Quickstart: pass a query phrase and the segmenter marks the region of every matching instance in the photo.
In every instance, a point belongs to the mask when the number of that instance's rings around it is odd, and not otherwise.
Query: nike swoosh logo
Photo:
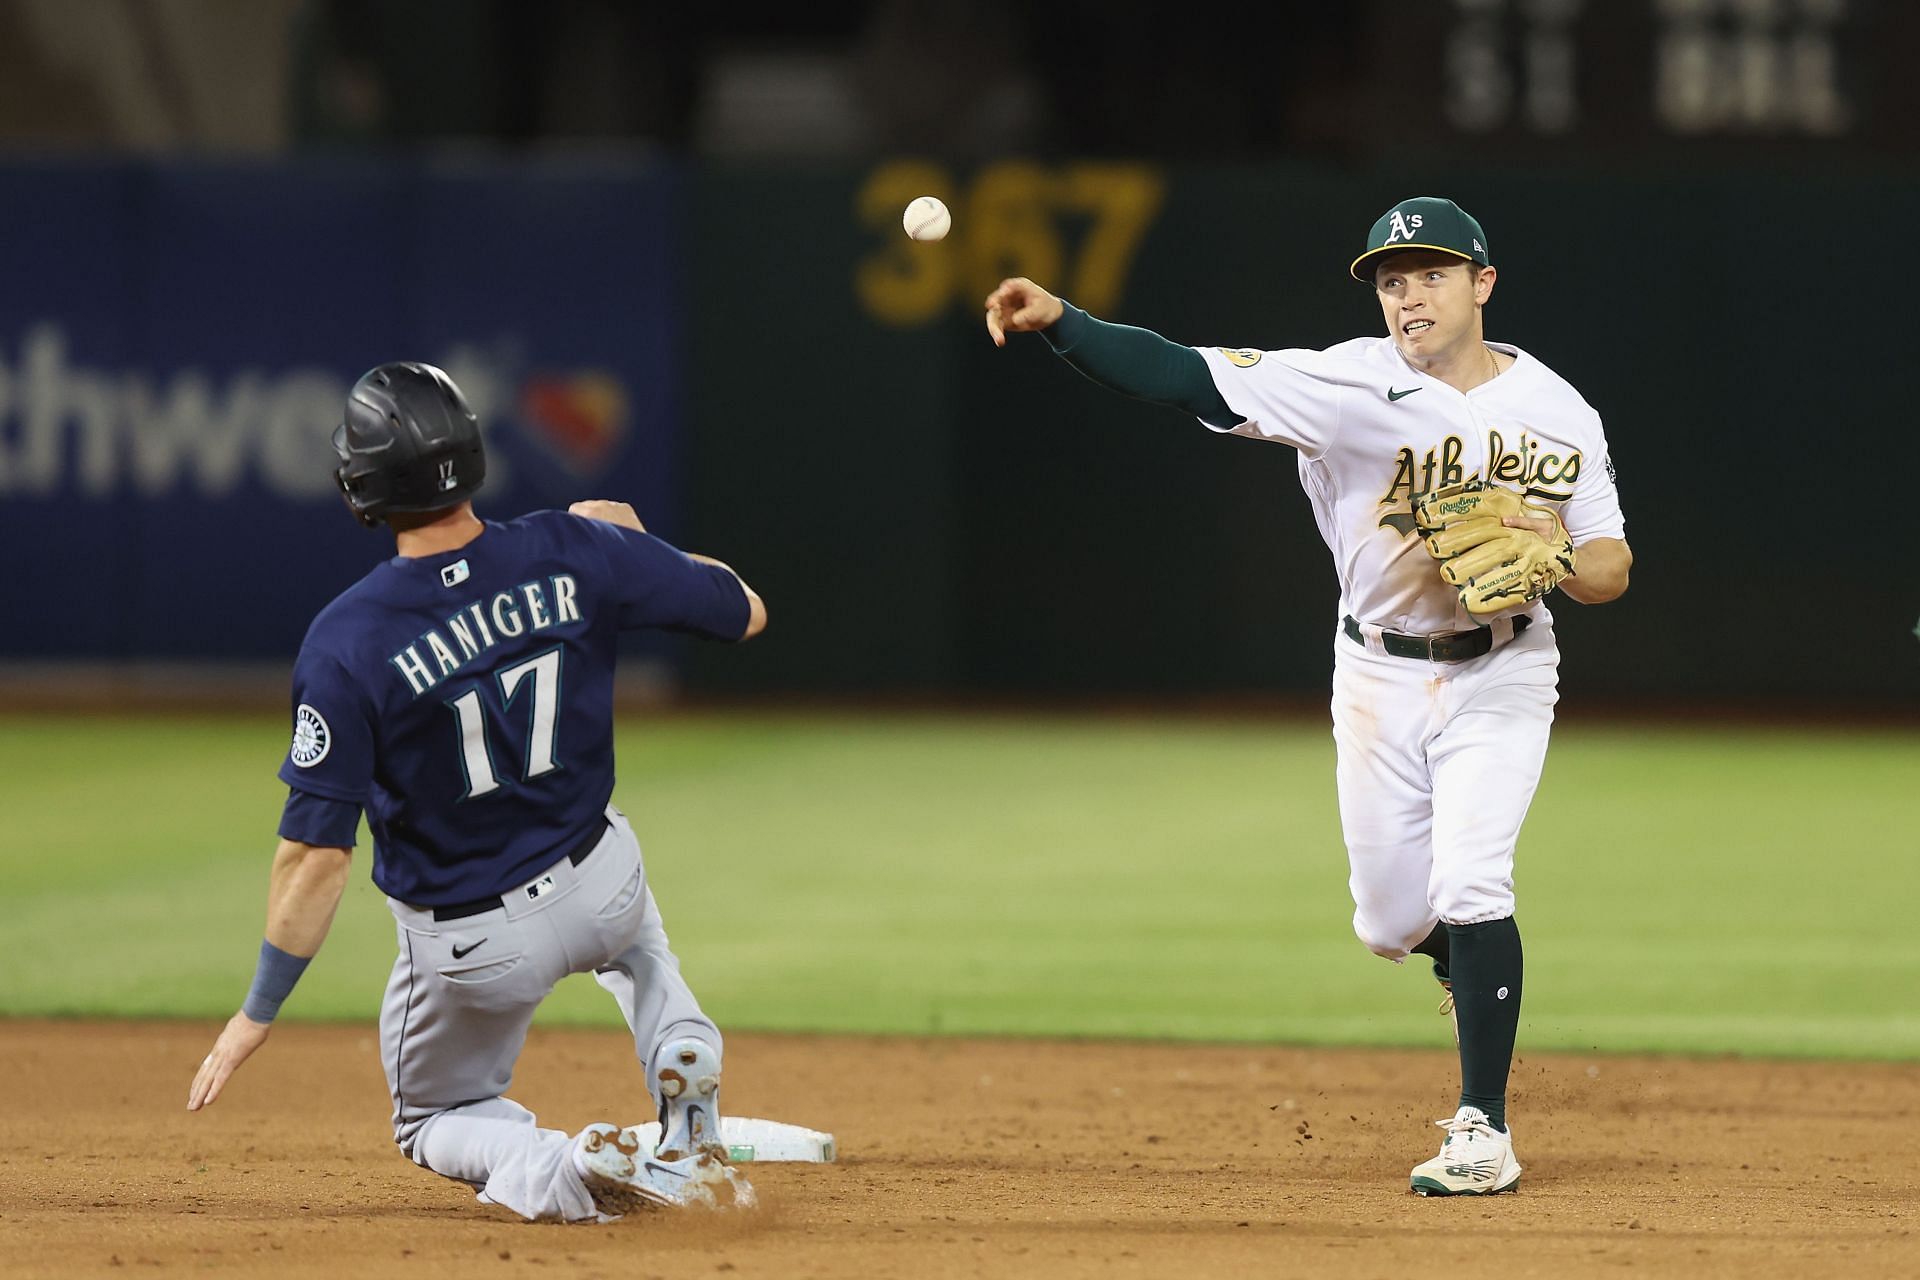
[[[453,959],[462,959],[485,943],[488,939],[484,938],[464,948],[457,946],[452,948]]]
[[[1405,397],[1424,389],[1420,387],[1416,387],[1405,391],[1398,391],[1390,388],[1387,394],[1387,399],[1391,402],[1396,402]]]

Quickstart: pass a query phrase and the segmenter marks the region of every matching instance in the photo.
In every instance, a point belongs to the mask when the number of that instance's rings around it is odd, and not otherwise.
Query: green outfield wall
[[[1603,609],[1558,603],[1569,687],[1597,696],[1920,705],[1920,579],[1910,490],[1915,458],[1906,290],[1882,246],[1920,218],[1920,182],[1834,171],[1696,174],[1494,170],[1468,158],[1427,159],[1418,167],[1355,174],[1328,167],[1171,168],[1115,162],[888,163],[839,172],[712,168],[693,177],[687,410],[688,538],[736,559],[771,601],[777,636],[745,653],[695,655],[696,685],[758,691],[1315,692],[1324,688],[1336,611],[1335,581],[1286,448],[1213,436],[1174,413],[1121,399],[1086,382],[1029,337],[996,351],[980,326],[980,298],[1004,274],[1028,274],[1099,314],[1200,345],[1320,346],[1382,329],[1373,295],[1344,274],[1372,219],[1400,195],[1447,193],[1482,219],[1501,275],[1488,316],[1489,337],[1518,343],[1573,381],[1606,421],[1637,561],[1630,595]],[[948,241],[916,246],[899,233],[900,208],[924,192],[947,199],[957,220]]]

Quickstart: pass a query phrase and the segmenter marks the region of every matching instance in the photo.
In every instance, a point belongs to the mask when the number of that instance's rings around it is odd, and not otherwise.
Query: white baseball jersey
[[[1515,359],[1508,371],[1464,393],[1410,365],[1389,336],[1354,339],[1321,351],[1200,348],[1221,396],[1242,422],[1215,431],[1290,444],[1299,451],[1298,472],[1340,580],[1342,612],[1388,630],[1424,636],[1476,626],[1413,531],[1413,500],[1447,485],[1478,478],[1517,489],[1558,510],[1576,546],[1597,538],[1624,538],[1624,524],[1600,417],[1566,381],[1526,353],[1506,344],[1488,344]],[[1509,610],[1546,616],[1543,603]]]

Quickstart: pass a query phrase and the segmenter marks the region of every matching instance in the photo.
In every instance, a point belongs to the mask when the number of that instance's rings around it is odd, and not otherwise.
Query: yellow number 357
[[[930,323],[954,303],[971,312],[1004,277],[1027,276],[1096,313],[1112,311],[1121,298],[1134,257],[1164,198],[1164,179],[1158,169],[1143,165],[1088,162],[1055,167],[1011,161],[982,168],[964,188],[949,169],[923,162],[905,161],[883,165],[871,174],[856,198],[856,216],[879,236],[879,247],[856,265],[854,289],[867,313],[884,324],[904,328]],[[900,233],[900,210],[921,194],[939,197],[953,210],[954,230],[944,241],[915,243]]]

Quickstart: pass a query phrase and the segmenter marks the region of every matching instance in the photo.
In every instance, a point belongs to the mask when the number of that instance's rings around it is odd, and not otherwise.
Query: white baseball
[[[913,200],[907,207],[903,216],[903,226],[908,237],[917,241],[939,241],[947,235],[951,227],[951,215],[946,205],[938,197],[922,196]]]

